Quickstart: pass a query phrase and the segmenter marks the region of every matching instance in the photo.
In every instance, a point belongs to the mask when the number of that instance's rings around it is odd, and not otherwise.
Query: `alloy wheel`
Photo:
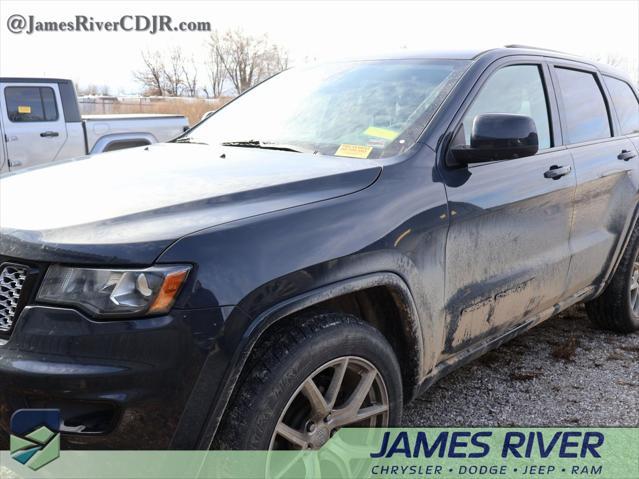
[[[632,311],[635,316],[639,316],[639,255],[635,260],[633,264],[630,282],[629,290],[630,294],[630,306]]]
[[[289,400],[280,417],[271,439],[270,450],[316,450],[322,447],[336,431],[343,427],[386,427],[389,422],[389,400],[386,386],[380,373],[370,362],[360,357],[346,356],[329,361],[317,369],[305,379]]]

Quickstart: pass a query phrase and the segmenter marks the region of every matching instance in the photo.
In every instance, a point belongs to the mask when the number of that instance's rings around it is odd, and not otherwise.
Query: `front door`
[[[37,165],[55,160],[67,137],[67,132],[57,85],[44,83],[25,84],[21,83],[15,84],[7,83],[2,85],[1,106],[8,160],[10,169],[21,168]]]
[[[540,151],[534,156],[512,160],[473,165],[455,172],[459,180],[447,186],[450,214],[450,225],[446,250],[446,271],[447,323],[444,356],[464,350],[484,339],[492,338],[541,313],[546,312],[561,299],[565,292],[570,258],[569,240],[576,183],[571,155],[564,148],[554,146],[559,143],[552,127],[557,108],[549,99],[553,97],[545,66],[541,64],[506,64],[493,70],[461,118],[455,139],[468,143],[473,119],[482,113],[506,113],[527,115],[534,119],[538,131]],[[562,171],[563,175],[550,177],[553,170]]]

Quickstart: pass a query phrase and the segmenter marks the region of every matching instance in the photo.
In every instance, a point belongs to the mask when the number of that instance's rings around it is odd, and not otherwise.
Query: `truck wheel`
[[[220,429],[212,445],[213,449],[256,450],[286,450],[319,449],[340,427],[387,427],[399,424],[401,418],[402,402],[401,376],[398,362],[390,345],[378,330],[351,315],[326,313],[301,318],[286,328],[273,330],[253,354],[237,387]]]
[[[598,327],[622,333],[629,333],[639,330],[639,228],[635,228],[616,271],[602,295],[590,302],[586,303],[586,309],[589,317]]]

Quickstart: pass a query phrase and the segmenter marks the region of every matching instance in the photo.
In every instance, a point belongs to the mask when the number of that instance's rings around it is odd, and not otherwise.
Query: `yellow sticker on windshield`
[[[400,134],[395,131],[388,129],[370,126],[364,132],[365,135],[370,136],[381,138],[392,141]]]
[[[31,112],[31,107],[29,106],[22,105],[18,106],[18,113],[23,114],[30,114]]]
[[[356,145],[346,144],[341,144],[335,154],[336,156],[340,156],[358,158],[367,158],[371,152],[373,148],[369,146]]]

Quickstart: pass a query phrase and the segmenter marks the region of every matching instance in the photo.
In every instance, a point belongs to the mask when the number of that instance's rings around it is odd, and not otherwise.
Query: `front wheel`
[[[392,348],[378,330],[350,315],[329,313],[301,318],[287,328],[271,332],[254,353],[240,382],[213,446],[220,449],[285,450],[320,449],[341,427],[387,427],[398,424],[401,418],[402,394],[400,369]]]

